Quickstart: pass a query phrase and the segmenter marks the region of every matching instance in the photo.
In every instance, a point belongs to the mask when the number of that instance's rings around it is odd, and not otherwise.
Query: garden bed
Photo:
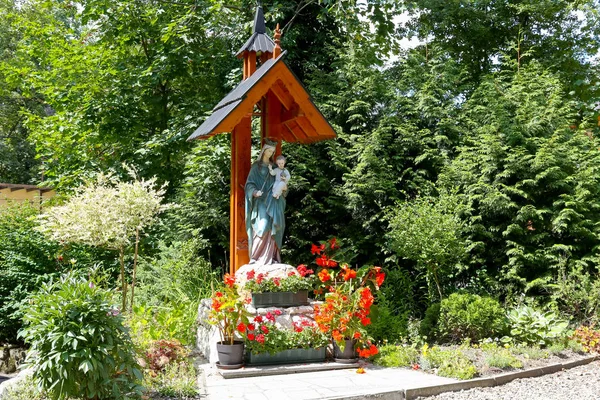
[[[551,346],[544,349],[528,346],[506,346],[494,344],[485,344],[481,345],[446,345],[429,347],[425,345],[420,348],[405,346],[385,346],[381,348],[381,352],[375,359],[375,364],[386,367],[404,367],[442,376],[460,379],[471,379],[477,377],[489,377],[513,371],[520,371],[576,361],[589,357],[589,354],[581,351],[574,346]]]

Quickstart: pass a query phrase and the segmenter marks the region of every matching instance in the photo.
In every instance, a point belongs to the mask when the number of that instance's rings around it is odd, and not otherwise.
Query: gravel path
[[[435,400],[566,400],[570,399],[579,400],[600,400],[600,360],[589,364],[562,371],[557,373],[534,378],[518,379],[504,385],[490,388],[478,388],[465,391],[450,393],[445,393],[435,396],[418,399]]]

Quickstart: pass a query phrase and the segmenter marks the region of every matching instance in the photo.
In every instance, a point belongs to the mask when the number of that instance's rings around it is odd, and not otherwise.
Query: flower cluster
[[[222,342],[226,343],[233,344],[236,336],[241,337],[240,325],[247,325],[249,318],[249,313],[245,307],[244,301],[239,297],[235,283],[235,277],[227,273],[224,279],[224,287],[213,295],[208,321],[218,327],[221,337]]]
[[[314,285],[314,281],[312,275],[315,272],[304,265],[297,266],[297,272],[291,271],[288,276],[283,278],[279,277],[275,277],[269,278],[263,273],[256,274],[254,270],[248,271],[246,275],[247,281],[244,288],[253,293],[278,292],[295,292],[312,289]]]
[[[354,339],[358,346],[359,357],[369,357],[375,355],[378,351],[376,346],[372,344],[365,327],[371,324],[370,314],[374,299],[374,292],[378,290],[385,280],[385,274],[380,267],[362,267],[355,270],[345,263],[339,264],[339,268],[333,269],[330,265],[338,265],[327,250],[335,250],[339,247],[335,238],[319,245],[313,245],[311,252],[317,256],[317,264],[320,268],[318,275],[321,285],[319,289],[321,293],[326,292],[324,304],[315,307],[315,321],[322,332],[330,335],[342,350],[346,339]]]
[[[327,345],[329,341],[328,336],[321,332],[312,321],[305,319],[293,323],[293,329],[283,329],[276,326],[275,321],[275,316],[281,315],[281,311],[276,309],[272,313],[268,312],[265,316],[256,316],[251,323],[246,326],[246,346],[253,354],[267,353],[274,354],[284,350],[298,348],[319,348]]]

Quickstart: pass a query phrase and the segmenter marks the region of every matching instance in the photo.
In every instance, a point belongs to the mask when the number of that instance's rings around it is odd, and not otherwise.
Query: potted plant
[[[274,277],[270,278],[261,273],[256,274],[254,270],[248,271],[245,289],[251,292],[252,300],[252,304],[255,308],[278,307],[288,307],[304,305],[308,304],[308,291],[314,287],[313,271],[303,265],[297,266],[297,272],[290,272],[287,277]]]
[[[217,326],[220,334],[221,341],[217,343],[217,349],[219,361],[217,367],[230,369],[242,367],[244,358],[244,341],[243,341],[250,315],[246,308],[243,300],[239,297],[235,283],[235,277],[227,273],[224,279],[224,287],[213,295],[211,309],[208,320],[212,324]]]
[[[317,264],[319,268],[318,276],[321,284],[317,292],[325,292],[324,303],[315,307],[315,320],[320,330],[329,335],[333,339],[334,357],[338,362],[351,362],[356,360],[356,355],[366,358],[377,354],[378,350],[368,335],[366,328],[371,322],[370,317],[370,311],[374,301],[374,294],[383,283],[385,276],[380,267],[366,266],[354,270],[347,264],[342,264],[338,267],[338,262],[333,260],[327,250],[328,248],[333,250],[337,248],[337,240],[333,239],[320,246],[313,245],[313,254],[317,255]]]
[[[293,323],[293,329],[285,329],[277,327],[274,322],[275,316],[282,313],[277,309],[274,314],[269,312],[264,316],[259,315],[249,324],[246,339],[248,363],[256,365],[320,362],[325,360],[327,346],[330,340],[328,336],[319,330],[314,321],[303,319]]]

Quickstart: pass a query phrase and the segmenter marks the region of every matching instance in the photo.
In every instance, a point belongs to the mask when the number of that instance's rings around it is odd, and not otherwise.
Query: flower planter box
[[[308,305],[308,290],[296,292],[274,292],[256,293],[252,293],[252,305],[256,308],[279,307],[291,307],[295,306]]]
[[[322,362],[325,360],[326,352],[326,348],[324,347],[314,349],[289,349],[273,354],[266,353],[254,354],[252,352],[248,352],[247,357],[247,363],[253,365],[265,365],[286,364],[301,363]]]

